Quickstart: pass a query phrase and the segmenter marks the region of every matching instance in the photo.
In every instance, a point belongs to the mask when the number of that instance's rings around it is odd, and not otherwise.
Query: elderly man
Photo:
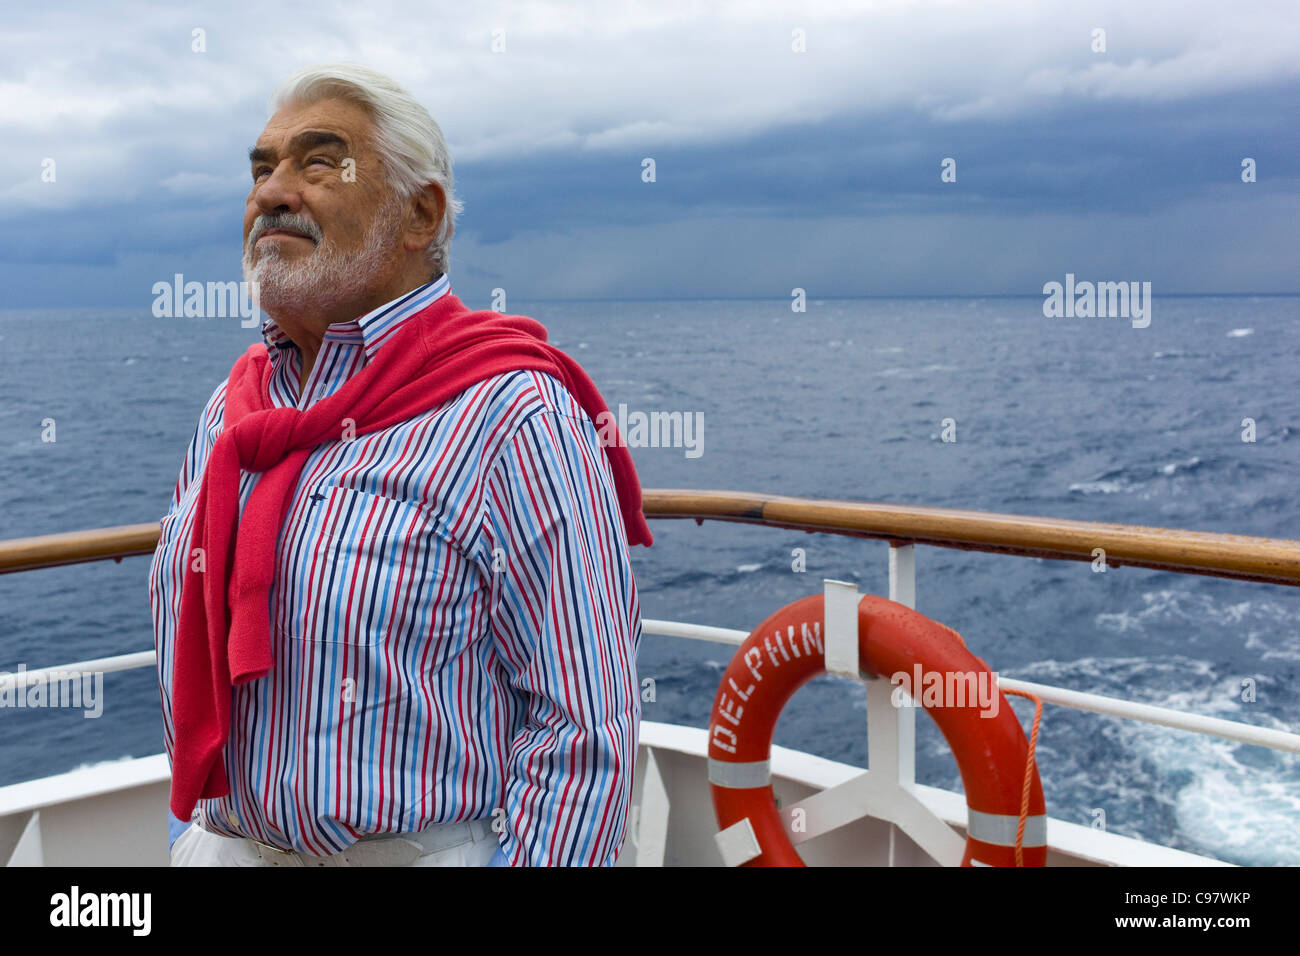
[[[342,66],[301,70],[276,92],[273,115],[250,153],[252,185],[244,216],[244,269],[267,315],[262,336],[211,395],[185,458],[150,572],[166,747],[172,766],[173,865],[609,865],[615,861],[625,830],[640,711],[635,661],[641,628],[628,545],[651,543],[634,468],[620,436],[604,443],[594,424],[608,408],[579,366],[545,341],[545,329],[529,318],[470,311],[449,291],[448,251],[457,209],[450,162],[440,129],[418,102],[388,78],[360,67]]]

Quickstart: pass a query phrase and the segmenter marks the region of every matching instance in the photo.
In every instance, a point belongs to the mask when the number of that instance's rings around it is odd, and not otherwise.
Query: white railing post
[[[915,546],[910,544],[903,545],[891,545],[889,552],[889,599],[915,610]]]
[[[915,783],[915,735],[916,705],[899,689],[904,706],[894,706],[893,699],[895,689],[885,674],[868,682],[868,740],[869,768],[888,768],[902,786],[909,787]],[[889,599],[915,609],[915,547],[909,544],[889,547]],[[883,762],[877,765],[877,753]]]
[[[863,681],[867,697],[868,771],[858,785],[868,788],[851,795],[846,791],[821,801],[811,799],[801,804],[817,810],[818,830],[833,828],[832,817],[846,822],[863,814],[868,793],[891,809],[883,812],[890,821],[890,863],[894,862],[895,828],[901,823],[913,839],[933,850],[935,858],[951,864],[954,854],[952,831],[933,827],[925,814],[917,813],[911,791],[915,784],[915,708],[908,697],[904,706],[894,706],[895,687],[887,675],[864,677],[861,673],[858,634],[859,593],[855,584],[826,579],[824,583],[825,658],[826,672]],[[911,607],[914,591],[910,545],[904,555],[896,559],[891,550],[890,573],[890,597],[905,596]]]
[[[909,788],[915,784],[915,705],[903,691],[894,687],[885,674],[867,681],[868,768],[886,773],[902,787]],[[915,549],[913,545],[891,545],[889,549],[889,599],[915,609]],[[890,823],[889,866],[896,865],[897,825]],[[894,697],[897,692],[900,706],[895,706]]]

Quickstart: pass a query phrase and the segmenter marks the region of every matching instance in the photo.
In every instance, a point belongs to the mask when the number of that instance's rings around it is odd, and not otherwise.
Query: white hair
[[[272,113],[291,103],[310,104],[327,98],[343,98],[364,107],[375,122],[377,146],[389,185],[404,199],[411,197],[431,182],[440,186],[446,198],[446,209],[437,233],[427,249],[427,258],[431,267],[444,274],[448,272],[450,241],[454,232],[456,218],[464,206],[454,195],[452,164],[441,129],[422,105],[391,78],[368,68],[351,64],[326,64],[299,70],[283,82],[271,98]]]

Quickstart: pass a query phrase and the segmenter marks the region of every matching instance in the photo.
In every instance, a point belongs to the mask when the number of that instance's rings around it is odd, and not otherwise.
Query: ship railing
[[[1292,586],[1300,586],[1300,541],[902,505],[798,498],[729,491],[648,490],[643,493],[643,511],[648,519],[717,520],[881,540],[889,544],[889,599],[915,608],[915,546],[921,545],[1051,559],[1104,563],[1108,567],[1130,566]],[[894,706],[887,678],[862,678],[867,690],[868,772],[787,808],[808,810],[806,831],[791,836],[799,844],[868,813],[892,822],[941,864],[959,862],[965,841],[915,799],[915,708]],[[1300,734],[1000,676],[998,687],[1032,693],[1044,703],[1300,754]],[[0,573],[152,554],[160,532],[156,524],[140,524],[0,542]],[[28,684],[66,673],[100,673],[156,666],[154,651],[143,651],[6,675],[0,680]],[[642,633],[738,645],[748,637],[748,631],[644,618]],[[725,862],[734,865],[745,860],[745,841],[719,840]],[[640,819],[662,829],[668,806],[641,805]],[[856,585],[825,581],[827,599],[856,595]],[[833,635],[828,629],[826,642],[856,640],[856,635]],[[651,754],[648,769],[657,772]]]

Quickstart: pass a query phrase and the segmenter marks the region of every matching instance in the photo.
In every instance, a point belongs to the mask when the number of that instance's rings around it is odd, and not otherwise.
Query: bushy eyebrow
[[[348,144],[342,137],[335,133],[325,130],[305,130],[292,138],[289,144],[290,151],[302,151],[323,146],[334,146],[346,149]],[[261,162],[269,162],[274,159],[276,153],[272,148],[255,146],[248,151],[250,164]]]

